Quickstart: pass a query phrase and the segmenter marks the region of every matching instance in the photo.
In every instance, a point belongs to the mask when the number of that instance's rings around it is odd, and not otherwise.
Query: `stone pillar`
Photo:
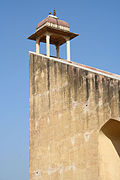
[[[37,38],[36,41],[36,53],[39,53],[40,52],[39,47],[40,39]]]
[[[59,45],[56,45],[56,50],[57,58],[59,58]]]
[[[50,55],[50,35],[48,34],[46,34],[46,51],[48,58]]]
[[[70,61],[70,39],[66,39],[67,49],[67,60]]]

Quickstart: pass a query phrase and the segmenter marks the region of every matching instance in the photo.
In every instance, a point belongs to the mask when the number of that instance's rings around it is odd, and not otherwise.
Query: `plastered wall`
[[[102,169],[104,161],[104,153],[105,143],[102,143],[102,135],[103,131],[101,131],[102,127],[111,119],[115,119],[118,123],[120,119],[120,81],[116,79],[111,78],[76,67],[72,64],[68,64],[59,62],[54,59],[31,53],[29,55],[29,68],[30,90],[30,97],[29,101],[30,113],[30,174],[30,180],[107,180]],[[119,174],[117,180],[120,179],[120,174]],[[116,180],[112,178],[108,180]],[[107,172],[109,174],[109,167]],[[117,173],[115,169],[115,173]]]

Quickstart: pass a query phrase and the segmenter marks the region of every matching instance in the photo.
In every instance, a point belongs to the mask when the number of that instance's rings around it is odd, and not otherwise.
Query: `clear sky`
[[[71,41],[71,59],[74,61],[111,72],[120,74],[120,0],[76,0],[72,1],[68,0],[18,0],[5,0],[0,2],[0,180],[29,180],[29,55],[28,51],[35,51],[35,42],[26,39],[28,36],[32,34],[35,30],[37,23],[48,16],[49,11],[51,11],[55,8],[58,17],[70,23],[71,31],[80,34],[80,36]],[[65,46],[61,50],[61,56],[65,57]],[[43,50],[44,52],[44,45]]]

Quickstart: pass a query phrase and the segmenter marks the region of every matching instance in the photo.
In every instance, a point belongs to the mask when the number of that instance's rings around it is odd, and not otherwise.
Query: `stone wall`
[[[105,172],[100,168],[106,165],[101,157],[101,152],[106,146],[101,147],[103,143],[99,142],[101,129],[107,121],[114,119],[119,122],[120,118],[120,81],[115,78],[111,78],[106,76],[76,67],[71,63],[67,63],[58,61],[54,58],[48,58],[41,55],[37,55],[33,53],[29,53],[30,99],[30,180],[99,180],[114,180],[112,176],[108,178]],[[110,169],[108,167],[107,172],[109,173]],[[120,179],[119,174],[117,180]],[[116,170],[112,173],[117,173]],[[109,163],[109,161],[105,163]]]

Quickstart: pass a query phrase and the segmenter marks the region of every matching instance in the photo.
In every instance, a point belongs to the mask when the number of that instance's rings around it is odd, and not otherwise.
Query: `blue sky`
[[[0,5],[0,78],[0,143],[0,180],[25,180],[29,179],[29,63],[28,65],[29,60],[28,51],[35,51],[35,42],[26,39],[28,36],[32,34],[35,30],[37,23],[48,16],[49,11],[51,11],[55,8],[58,17],[68,22],[72,32],[80,33],[80,36],[71,41],[71,59],[74,61],[111,72],[120,74],[120,7],[120,0],[76,0],[72,1],[64,0],[57,1],[57,0],[46,1],[30,0],[23,0],[19,1],[15,0],[7,1],[9,0],[3,0]],[[64,45],[60,50],[61,56],[66,57]],[[44,52],[44,45],[42,45],[43,50]]]

